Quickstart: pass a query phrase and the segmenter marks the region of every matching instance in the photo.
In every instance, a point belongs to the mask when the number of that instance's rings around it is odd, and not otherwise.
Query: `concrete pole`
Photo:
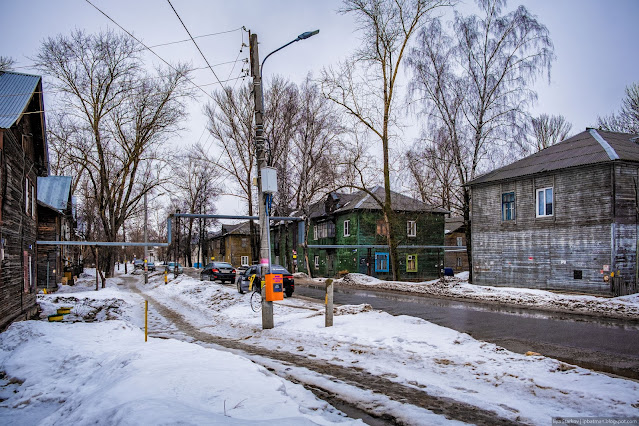
[[[144,196],[144,242],[148,244],[148,236],[147,227],[148,219],[147,198],[147,194],[145,191]],[[148,247],[146,244],[144,247],[144,272],[145,284],[148,284]]]
[[[325,327],[333,327],[333,304],[334,306],[333,299],[333,280],[329,278],[325,281],[326,291],[325,306],[326,310],[325,313]]]
[[[270,263],[268,242],[269,238],[269,224],[266,216],[265,207],[265,196],[262,191],[261,182],[261,168],[268,166],[267,162],[266,153],[264,145],[264,132],[263,115],[264,111],[263,98],[263,89],[261,80],[258,47],[258,39],[257,34],[250,34],[250,54],[251,74],[253,78],[253,92],[255,104],[255,121],[256,129],[255,138],[258,176],[258,198],[260,233],[260,256],[261,276],[263,281],[270,268]],[[262,325],[263,329],[270,329],[274,327],[273,312],[273,302],[267,302],[265,296],[265,290],[262,286]]]

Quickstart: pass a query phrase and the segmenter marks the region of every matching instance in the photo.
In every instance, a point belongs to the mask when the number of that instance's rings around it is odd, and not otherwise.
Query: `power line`
[[[89,0],[84,0],[88,3],[102,14],[122,30],[152,53],[163,62],[172,69],[177,72],[179,71],[175,67],[165,60],[159,55],[128,31],[119,24],[112,18],[95,5]],[[214,100],[212,96],[201,87],[194,82],[186,76],[184,76],[190,83],[199,89],[205,94],[209,97]]]
[[[214,33],[207,34],[193,37],[194,38],[202,38],[207,37],[224,34],[234,32],[240,30],[246,30],[244,26],[238,28],[230,30]],[[175,44],[186,42],[190,41],[190,39],[184,39],[186,40],[182,40],[164,43],[150,46],[150,48],[154,48],[159,47]]]

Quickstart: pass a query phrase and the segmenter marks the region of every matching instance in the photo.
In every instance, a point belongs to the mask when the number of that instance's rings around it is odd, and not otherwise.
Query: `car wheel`
[[[293,293],[293,290],[291,289],[285,289],[285,293],[286,297],[291,297]]]
[[[236,283],[237,288],[238,292],[238,293],[243,294],[244,294],[244,292],[241,288],[241,284],[239,280]]]

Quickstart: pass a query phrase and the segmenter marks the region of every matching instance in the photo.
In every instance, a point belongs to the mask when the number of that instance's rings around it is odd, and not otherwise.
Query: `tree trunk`
[[[469,269],[469,277],[468,279],[469,283],[473,283],[473,273],[472,250],[471,230],[470,205],[471,200],[470,197],[470,192],[468,188],[464,187],[463,190],[463,212],[465,231],[466,240],[467,254]]]

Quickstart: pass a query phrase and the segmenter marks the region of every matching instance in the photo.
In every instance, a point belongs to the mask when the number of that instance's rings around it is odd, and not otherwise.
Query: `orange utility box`
[[[266,278],[265,285],[265,293],[266,301],[278,301],[283,300],[283,274],[266,274],[265,277]]]

